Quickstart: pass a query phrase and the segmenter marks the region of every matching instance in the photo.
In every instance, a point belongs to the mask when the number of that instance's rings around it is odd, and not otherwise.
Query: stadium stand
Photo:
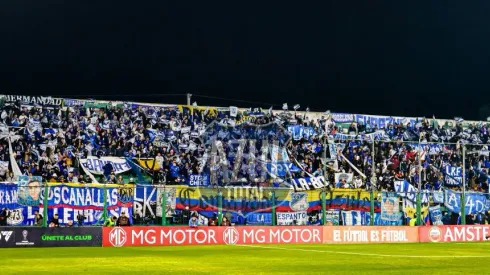
[[[286,103],[282,110],[245,109],[233,107],[209,107],[47,98],[23,96],[2,96],[0,130],[4,138],[0,145],[0,181],[12,183],[17,175],[41,176],[45,182],[89,182],[155,184],[179,184],[190,181],[192,177],[204,176],[213,184],[224,185],[224,178],[231,178],[231,182],[267,187],[289,186],[289,179],[316,177],[323,176],[332,188],[378,190],[383,192],[406,191],[406,187],[398,191],[395,182],[403,181],[406,186],[421,186],[423,190],[437,191],[444,187],[456,191],[461,189],[460,178],[464,152],[467,190],[488,193],[489,143],[489,124],[481,122],[467,122],[460,118],[452,120],[395,117],[349,114],[287,111]],[[245,158],[237,158],[236,153],[252,155],[250,149],[239,149],[239,140],[253,135],[278,140],[279,156],[281,168],[272,164],[254,165]],[[217,165],[210,160],[209,147],[212,138],[213,134],[225,153],[230,176],[220,173],[214,180],[210,174]],[[101,157],[123,159],[128,165],[118,165],[116,160],[109,166],[93,160]],[[236,158],[242,163],[236,167]],[[232,172],[238,166],[238,173]],[[256,148],[262,145],[259,141]]]

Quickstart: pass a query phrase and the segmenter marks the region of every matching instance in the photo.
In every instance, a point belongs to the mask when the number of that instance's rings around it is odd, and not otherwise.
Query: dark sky
[[[191,93],[225,98],[264,102],[263,107],[288,102],[290,106],[298,103],[313,110],[391,115],[420,116],[447,118],[462,116],[467,119],[478,119],[478,107],[490,102],[490,1],[426,1],[422,4],[397,1],[322,1],[322,6],[297,2],[293,5],[264,3],[257,5],[234,1],[227,5],[212,5],[206,0],[200,4],[178,1],[187,5],[142,1],[124,2],[94,1],[95,5],[42,1],[1,1],[0,9],[0,94],[36,94],[83,98],[88,97],[170,103],[185,103],[185,96],[157,96],[157,94],[180,94]],[[194,97],[200,105],[211,105],[254,107],[258,104]]]

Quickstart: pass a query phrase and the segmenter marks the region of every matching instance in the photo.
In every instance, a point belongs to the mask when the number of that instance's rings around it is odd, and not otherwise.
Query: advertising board
[[[157,246],[180,245],[212,245],[225,244],[229,245],[242,244],[303,244],[322,243],[323,233],[323,228],[315,226],[286,226],[282,227],[264,226],[211,227],[190,228],[188,227],[162,227],[152,226],[150,227],[121,227],[103,228],[103,246],[113,246],[117,247],[126,246]]]
[[[0,227],[0,247],[70,247],[93,246],[101,246],[102,240],[102,227],[83,227],[61,228],[20,227]]]
[[[399,226],[392,227],[388,226],[347,226],[343,227],[331,226],[326,226],[323,230],[324,235],[323,239],[325,243],[350,244],[369,243],[406,243],[417,242],[419,241],[418,228],[415,227]]]
[[[486,237],[490,235],[490,226],[486,225],[472,225],[458,226],[430,226],[419,227],[419,234],[420,242],[466,242],[485,241]]]

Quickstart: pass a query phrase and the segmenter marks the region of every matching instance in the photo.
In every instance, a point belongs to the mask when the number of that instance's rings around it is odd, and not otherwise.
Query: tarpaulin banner
[[[157,246],[180,245],[211,245],[226,244],[230,245],[239,244],[319,244],[323,242],[323,227],[315,226],[283,226],[279,227],[265,226],[207,227],[192,228],[174,226],[176,227],[107,227],[103,228],[103,246],[113,246],[117,247],[128,246]]]
[[[153,158],[145,158],[141,159],[132,159],[134,160],[142,167],[145,169],[148,169],[152,171],[159,171],[160,169],[161,168],[159,163]],[[158,141],[153,141],[155,142],[153,145],[157,146],[154,144]]]
[[[338,210],[351,210],[370,211],[370,199],[371,197],[370,192],[366,191],[363,189],[334,189],[326,193],[326,205],[327,209]],[[375,200],[375,212],[380,212],[380,202]],[[373,197],[377,197],[377,192],[375,192]]]
[[[429,208],[429,210],[431,222],[434,225],[443,225],[442,218],[443,218],[441,210],[439,205],[432,207]]]
[[[400,181],[394,181],[394,188],[397,195],[403,198],[404,198],[403,201],[404,205],[411,207],[415,207],[418,189],[416,188],[406,180],[402,180]],[[421,202],[425,204],[429,203],[429,193],[422,193],[421,197]]]
[[[304,191],[318,189],[328,186],[328,183],[323,176],[319,176],[317,177],[313,177],[301,178],[291,179],[291,184],[293,187],[295,191]]]
[[[465,210],[467,215],[472,214],[482,213],[488,211],[490,202],[488,198],[488,194],[480,193],[471,193],[469,192],[465,194]],[[461,193],[449,189],[445,189],[445,205],[448,210],[454,213],[461,213]]]
[[[294,140],[299,140],[303,138],[303,137],[307,139],[311,137],[312,136],[317,134],[313,127],[306,127],[302,125],[289,125],[288,124],[287,129],[291,134]]]
[[[276,213],[277,219],[277,225],[306,225],[308,221],[308,216],[306,211],[300,211],[298,212],[287,212],[283,213],[279,212]]]
[[[372,126],[376,125],[379,128],[383,128],[389,125],[390,124],[399,124],[406,123],[410,122],[413,126],[417,120],[417,118],[394,117],[382,116],[368,115],[364,115],[356,114],[355,117],[355,121],[358,123],[362,123],[366,125],[368,124]]]
[[[34,211],[39,211],[39,207],[41,195],[41,177],[37,177],[19,176],[19,180],[16,184],[8,183],[0,183],[0,210],[5,208],[8,213],[7,224],[13,226],[30,225],[34,224]]]
[[[195,174],[191,174],[188,179],[186,183],[189,186],[209,186],[209,174],[200,174],[202,175]]]
[[[102,246],[102,227],[89,227],[51,228],[29,227],[0,227],[0,247],[65,247]]]
[[[320,192],[317,190],[313,190],[302,192],[294,192],[290,189],[286,188],[269,188],[242,186],[226,187],[221,189],[223,197],[223,212],[236,212],[240,211],[244,214],[254,212],[271,212],[272,206],[272,190],[275,194],[275,201],[276,211],[281,212],[306,211],[321,210]],[[201,188],[182,186],[176,186],[176,209],[181,210],[188,206],[190,210],[203,211],[213,211],[217,210],[218,194],[217,188]]]
[[[59,106],[63,104],[63,99],[59,98],[46,97],[42,96],[32,96],[10,95],[5,95],[4,97],[6,102],[15,102],[19,101],[22,104],[31,105],[52,106]]]
[[[385,225],[401,225],[402,219],[401,220],[402,214],[400,210],[399,199],[396,194],[397,193],[393,193],[389,192],[391,193],[383,193],[382,195],[381,212],[381,219]]]
[[[325,215],[326,217],[325,225],[338,226],[339,224],[340,218],[340,211],[336,210],[327,210]]]
[[[141,217],[157,217],[157,188],[153,186],[136,185],[135,188],[134,195],[133,210],[134,214],[138,214]],[[161,212],[160,215],[161,217]]]
[[[353,122],[354,120],[354,116],[353,114],[341,113],[332,113],[332,119],[337,123],[346,123]]]
[[[358,243],[405,243],[418,242],[419,240],[418,227],[396,226],[397,227],[382,226],[360,226],[334,227],[326,226],[323,230],[325,243],[353,244]]]
[[[464,242],[485,241],[486,237],[490,235],[490,225],[464,225],[458,226],[454,226],[422,226],[418,228],[419,230],[420,242]]]
[[[272,225],[272,213],[252,213],[248,215],[247,216],[247,221],[246,219],[247,225]]]
[[[353,210],[351,211],[341,211],[342,220],[344,226],[350,226],[371,225],[371,215],[369,211],[365,211]],[[380,219],[381,213],[374,212],[374,216],[373,225],[384,225],[382,220]]]
[[[102,215],[104,207],[104,186],[97,184],[80,184],[68,183],[64,184],[50,183],[48,186],[49,191],[47,199],[48,203],[48,217],[44,217],[50,219],[56,214],[58,214],[60,224],[66,224],[70,220],[77,224],[77,216],[80,214],[86,218],[82,220],[84,225],[90,225],[98,223],[102,223]],[[44,187],[39,185],[39,182],[33,181],[29,181],[27,185],[17,184],[8,184],[0,183],[0,208],[6,208],[10,215],[7,220],[7,224],[15,226],[30,225],[34,225],[34,212],[37,211],[44,216],[43,210],[44,196]],[[109,215],[119,216],[121,212],[125,211],[131,220],[132,215],[134,192],[133,186],[125,186],[110,184],[105,185],[106,194],[107,208]],[[27,191],[22,190],[27,188]]]
[[[123,173],[131,170],[131,166],[127,162],[126,158],[110,157],[102,157],[100,158],[92,156],[89,156],[85,159],[80,159],[81,164],[93,174],[102,175],[104,174],[104,166],[108,163],[112,165],[112,171],[116,174]]]
[[[452,166],[446,166],[445,171],[445,185],[450,186],[457,186],[461,185],[462,181],[462,167]]]
[[[76,217],[80,213],[86,217],[83,224],[94,224],[101,221],[102,215],[104,208],[104,189],[106,192],[106,205],[109,215],[119,216],[122,212],[126,212],[127,216],[132,220],[132,214],[134,195],[134,187],[131,185],[124,186],[112,184],[103,185],[97,184],[49,184],[49,194],[47,199],[48,203],[48,216],[58,214],[60,224],[64,224],[71,220],[76,221]],[[41,192],[40,208],[43,208],[44,192]]]

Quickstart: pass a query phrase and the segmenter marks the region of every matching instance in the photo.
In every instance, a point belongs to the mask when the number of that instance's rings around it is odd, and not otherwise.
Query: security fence
[[[462,224],[466,222],[484,224],[488,218],[485,214],[488,209],[488,194],[477,192],[458,192],[451,189],[436,191],[423,190],[419,193],[408,181],[396,181],[392,192],[372,190],[340,188],[326,188],[296,192],[291,188],[279,188],[240,186],[220,187],[196,187],[180,185],[169,186],[59,183],[41,183],[30,180],[26,185],[21,182],[14,184],[0,183],[0,200],[2,207],[1,226],[39,226],[46,227],[69,226],[86,226],[109,225],[118,225],[119,217],[126,216],[132,225],[189,225],[189,219],[196,218],[200,226],[259,225],[387,225]],[[461,207],[461,200],[464,196],[466,207]],[[109,223],[114,216],[113,224]]]

